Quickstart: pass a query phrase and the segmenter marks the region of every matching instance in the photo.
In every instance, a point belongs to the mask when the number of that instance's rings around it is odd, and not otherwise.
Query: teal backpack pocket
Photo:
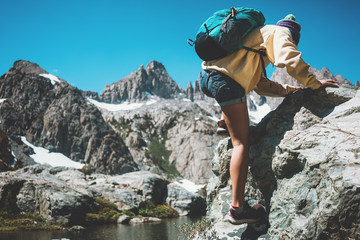
[[[242,40],[249,32],[255,28],[264,25],[265,19],[262,13],[256,9],[240,7],[234,8],[221,10],[216,12],[201,25],[196,36],[196,41],[188,40],[190,45],[195,45],[195,49],[197,54],[202,60],[207,61],[213,60],[224,57],[243,47]]]

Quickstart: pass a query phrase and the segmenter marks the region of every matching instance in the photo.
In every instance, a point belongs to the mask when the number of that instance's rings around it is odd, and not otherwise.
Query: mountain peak
[[[144,70],[143,65],[140,66],[137,72],[133,72],[128,76],[112,84],[106,86],[104,90],[100,95],[100,99],[105,102],[112,103],[118,103],[126,101],[130,102],[134,102],[146,100],[149,98],[149,94],[163,98],[171,98],[176,97],[179,93],[183,93],[184,91],[181,87],[177,85],[175,81],[170,77],[162,63],[152,60],[146,67]]]
[[[48,73],[37,64],[29,61],[23,60],[18,60],[14,62],[13,66],[14,67],[10,69],[10,72],[16,71],[21,73],[24,74],[43,74]]]
[[[138,72],[140,72],[144,70],[144,65],[142,63],[138,69]]]
[[[147,65],[146,69],[152,68],[152,69],[156,68],[165,69],[164,65],[161,63],[157,61],[153,60]]]

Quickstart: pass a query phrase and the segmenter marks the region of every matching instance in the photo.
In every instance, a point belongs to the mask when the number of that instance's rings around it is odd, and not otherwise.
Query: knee
[[[246,151],[249,147],[247,142],[239,140],[240,139],[232,139],[232,144],[234,149],[235,148],[246,149]]]

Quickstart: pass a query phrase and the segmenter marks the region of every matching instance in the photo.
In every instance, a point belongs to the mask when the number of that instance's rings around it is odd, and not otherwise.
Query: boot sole
[[[238,225],[247,223],[251,224],[252,223],[256,223],[260,221],[261,219],[262,218],[256,219],[243,219],[237,220],[230,216],[228,216],[228,218],[224,221],[227,222],[228,222],[234,225]]]

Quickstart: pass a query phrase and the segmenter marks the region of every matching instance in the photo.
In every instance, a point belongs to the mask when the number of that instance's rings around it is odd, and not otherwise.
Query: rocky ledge
[[[81,225],[86,224],[86,219],[95,216],[89,214],[96,212],[99,207],[99,203],[107,204],[108,207],[120,213],[135,213],[141,215],[139,209],[147,205],[157,206],[161,204],[168,205],[176,210],[182,215],[194,215],[205,212],[206,206],[204,197],[198,194],[189,192],[185,189],[178,186],[175,188],[169,185],[169,181],[158,175],[145,171],[139,171],[118,175],[90,174],[72,168],[62,167],[52,167],[45,165],[33,165],[22,168],[16,171],[0,172],[0,212],[9,211],[16,213],[26,212],[27,213],[36,213],[51,223],[56,225],[67,226]],[[102,202],[101,198],[107,201]],[[168,198],[168,192],[171,193]]]
[[[263,224],[234,226],[221,220],[228,213],[231,200],[231,181],[229,177],[229,165],[232,147],[228,138],[221,141],[216,150],[212,165],[214,174],[207,187],[207,196],[208,206],[207,217],[215,220],[211,228],[207,233],[215,234],[222,239],[256,239],[260,236],[267,239],[357,239],[360,235],[360,159],[359,155],[360,137],[360,90],[342,88],[330,88],[313,91],[309,89],[299,91],[287,97],[281,105],[274,111],[268,114],[257,126],[251,129],[250,168],[246,189],[246,196],[250,205],[259,202],[265,205],[267,212],[268,219],[264,219]],[[199,239],[207,238],[205,232]]]

